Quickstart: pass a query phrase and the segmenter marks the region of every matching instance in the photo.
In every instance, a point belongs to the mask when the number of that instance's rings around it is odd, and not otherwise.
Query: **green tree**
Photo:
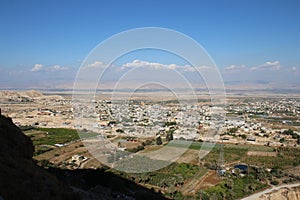
[[[139,145],[137,148],[137,152],[138,151],[144,150],[144,146],[143,145]]]
[[[173,132],[171,130],[168,134],[167,132],[166,140],[169,141],[173,140]]]
[[[147,145],[151,145],[152,141],[150,140],[146,140],[145,145],[146,146]]]
[[[289,129],[287,130],[286,130],[282,133],[288,135],[292,135],[294,133],[293,130]]]
[[[234,181],[232,179],[228,179],[226,182],[225,186],[229,189],[233,189],[234,185]]]
[[[171,194],[171,198],[174,199],[174,194],[176,191],[176,187],[173,185],[171,185],[168,189],[167,191]]]
[[[230,128],[229,131],[231,133],[236,133],[238,129],[237,127],[233,127],[235,128]]]
[[[164,126],[170,126],[177,125],[176,121],[173,121],[169,122],[165,122]]]
[[[285,138],[282,138],[278,141],[281,143],[285,142]]]
[[[250,183],[249,188],[252,192],[256,190],[257,186],[255,183]]]
[[[244,133],[243,135],[242,133],[241,138],[245,140],[247,137]]]
[[[162,140],[160,136],[156,138],[156,143],[157,145],[161,145],[162,144]]]

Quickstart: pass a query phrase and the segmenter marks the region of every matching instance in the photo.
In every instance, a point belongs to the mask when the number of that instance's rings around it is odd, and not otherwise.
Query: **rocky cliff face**
[[[57,180],[57,178],[35,164],[35,163],[32,159],[34,148],[30,139],[22,133],[22,131],[14,124],[10,118],[0,115],[0,142],[1,140],[0,149],[0,196],[4,199],[72,199],[77,198],[77,195],[72,192],[71,189],[65,186]]]
[[[147,200],[164,199],[161,195],[156,193],[119,176],[101,169],[95,170],[91,169],[73,170],[65,170],[57,168],[50,168],[47,170],[38,166],[32,158],[34,148],[31,140],[26,136],[22,132],[12,121],[10,118],[0,115],[0,196],[0,200],[17,199],[41,199],[45,200],[50,199],[89,199],[102,200],[119,199],[138,199]]]
[[[13,157],[27,159],[31,159],[33,155],[34,148],[33,147],[32,142],[28,137],[24,135],[20,129],[14,125],[11,119],[12,118],[8,118],[1,115],[0,118],[0,138],[1,136],[0,154],[4,156],[0,158],[0,159],[4,159],[9,157]]]

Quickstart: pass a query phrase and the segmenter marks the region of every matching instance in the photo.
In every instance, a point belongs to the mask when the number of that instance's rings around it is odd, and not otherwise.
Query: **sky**
[[[78,69],[90,52],[100,43],[114,35],[130,29],[146,27],[161,27],[175,30],[192,38],[203,47],[213,60],[220,71],[226,84],[231,85],[243,83],[279,84],[288,87],[299,87],[300,67],[300,1],[254,0],[239,0],[185,1],[167,0],[161,1],[155,0],[151,1],[129,0],[125,1],[107,0],[95,1],[89,0],[85,1],[53,0],[49,1],[27,0],[0,0],[0,88],[32,88],[36,87],[47,88],[71,87]],[[143,51],[129,54],[120,59],[114,64],[121,68],[127,64],[139,61],[147,66],[151,63],[159,63],[161,67],[173,64],[180,66],[189,65],[185,61],[167,53]],[[111,76],[119,77],[112,72]]]

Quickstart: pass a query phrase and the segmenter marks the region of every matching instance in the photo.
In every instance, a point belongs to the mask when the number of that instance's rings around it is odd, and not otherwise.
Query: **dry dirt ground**
[[[73,155],[81,155],[89,158],[88,159],[88,160],[83,163],[80,167],[81,168],[96,168],[101,166],[101,163],[91,155],[87,149],[83,146],[81,141],[77,141],[66,146],[60,147],[44,153],[34,157],[34,159],[39,160],[48,160],[52,163],[56,165],[60,165],[65,161],[69,160]]]
[[[295,183],[293,184],[281,185],[272,187],[263,191],[253,194],[245,198],[242,199],[245,200],[296,200],[300,199],[300,183]]]
[[[265,156],[276,157],[277,156],[277,152],[267,152],[253,151],[248,151],[247,154],[249,156]]]
[[[199,183],[198,182],[197,188],[198,190],[202,189],[206,189],[215,185],[222,181],[222,180],[216,173],[216,171],[211,170],[207,172]]]
[[[182,194],[187,195],[193,195],[198,191],[199,191],[201,184],[200,184],[203,179],[207,173],[206,169],[203,169],[196,173],[192,179],[191,179],[180,188]]]
[[[285,170],[285,172],[289,174],[293,174],[297,176],[300,176],[300,164],[299,166],[290,168],[290,169]]]
[[[300,198],[300,187],[295,187],[291,188],[282,188],[274,192],[268,193],[263,195],[259,197],[259,200],[299,200]]]
[[[177,161],[177,162],[182,163],[198,164],[199,162],[199,150],[188,149]]]

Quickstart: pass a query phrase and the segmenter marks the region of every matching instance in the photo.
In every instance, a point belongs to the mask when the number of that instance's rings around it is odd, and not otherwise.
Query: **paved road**
[[[300,183],[297,183],[293,184],[288,184],[277,186],[275,186],[269,189],[267,189],[258,193],[254,194],[243,199],[241,200],[254,200],[258,199],[261,195],[272,192],[273,191],[278,190],[282,188],[290,188],[300,186]]]

